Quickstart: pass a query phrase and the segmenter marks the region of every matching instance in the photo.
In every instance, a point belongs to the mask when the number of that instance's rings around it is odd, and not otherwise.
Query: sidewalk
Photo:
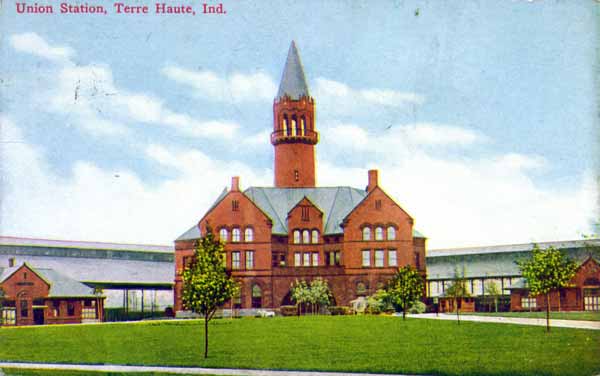
[[[0,361],[0,375],[3,375],[2,368],[31,369],[56,370],[98,371],[107,372],[156,372],[178,374],[209,375],[253,376],[307,376],[311,375],[322,376],[382,376],[385,374],[354,373],[334,372],[300,371],[253,370],[245,369],[219,369],[205,368],[183,367],[148,366],[99,365],[67,364],[29,363],[13,363]],[[384,376],[408,376],[410,375],[388,374]]]
[[[546,319],[534,318],[501,317],[489,316],[479,316],[464,314],[460,314],[460,321],[486,322],[510,324],[515,324],[541,326],[546,326]],[[558,327],[597,330],[600,330],[600,321],[586,321],[568,320],[550,319],[550,327]],[[434,313],[427,313],[425,314],[410,314],[406,317],[426,319],[452,320],[456,320],[456,314],[447,314],[441,313],[437,315]]]

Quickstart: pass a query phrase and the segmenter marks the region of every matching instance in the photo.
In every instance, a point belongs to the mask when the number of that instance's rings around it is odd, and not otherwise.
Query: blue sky
[[[366,186],[366,169],[379,168],[382,186],[415,218],[418,229],[428,236],[431,248],[580,238],[589,233],[597,211],[596,144],[598,124],[596,87],[599,5],[596,1],[472,1],[464,3],[396,1],[369,3],[346,1],[279,2],[225,1],[226,15],[167,16],[114,14],[111,0],[93,2],[107,7],[108,15],[16,14],[13,2],[5,3],[0,16],[4,31],[1,38],[2,208],[2,235],[167,244],[198,220],[234,174],[240,175],[243,186],[272,184],[272,147],[267,138],[272,127],[272,103],[291,39],[297,42],[311,91],[317,103],[317,127],[322,137],[317,149],[318,185]],[[37,4],[52,4],[58,11],[58,2],[47,0]],[[202,2],[189,2],[199,11]]]

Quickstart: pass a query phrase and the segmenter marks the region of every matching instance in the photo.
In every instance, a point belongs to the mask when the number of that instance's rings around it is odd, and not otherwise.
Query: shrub
[[[414,314],[418,314],[423,313],[426,311],[426,306],[423,302],[419,301],[417,301],[408,309],[408,313]]]
[[[333,315],[346,315],[350,314],[350,309],[349,307],[341,306],[330,306],[332,307],[328,307],[328,309],[332,316]]]
[[[293,316],[297,315],[298,311],[297,306],[293,305],[285,305],[280,307],[280,312],[282,316]]]

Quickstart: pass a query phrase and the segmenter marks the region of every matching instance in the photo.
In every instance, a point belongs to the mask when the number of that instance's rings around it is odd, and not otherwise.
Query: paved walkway
[[[242,369],[221,369],[205,368],[183,367],[149,366],[132,366],[110,365],[58,364],[36,363],[13,363],[0,361],[0,376],[3,375],[1,368],[33,369],[56,370],[100,371],[107,372],[157,372],[179,374],[208,375],[257,376],[307,376],[311,375],[322,376],[383,376],[383,374],[355,373],[331,372],[297,371],[256,370]],[[387,374],[384,376],[408,376],[410,375]]]
[[[460,321],[488,322],[495,323],[516,324],[542,326],[546,326],[546,319],[534,318],[504,317],[486,316],[460,314]],[[558,327],[583,329],[600,330],[600,321],[589,321],[567,320],[551,319],[550,322],[551,327]],[[437,315],[434,313],[427,313],[425,314],[421,314],[407,315],[407,317],[427,319],[452,320],[456,320],[456,314],[445,314],[441,313]]]

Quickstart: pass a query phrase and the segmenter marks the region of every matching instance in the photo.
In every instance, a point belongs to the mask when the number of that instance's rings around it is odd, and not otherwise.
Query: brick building
[[[263,308],[275,308],[290,303],[289,291],[291,283],[297,279],[310,280],[318,276],[328,280],[336,305],[349,305],[354,298],[371,294],[384,284],[400,266],[412,265],[425,273],[425,238],[413,229],[414,220],[379,186],[377,170],[369,170],[366,190],[347,187],[316,187],[315,148],[319,140],[315,119],[315,100],[310,95],[296,46],[292,41],[288,54],[278,92],[273,105],[273,129],[270,140],[274,148],[274,187],[250,187],[242,192],[238,177],[233,177],[230,189],[225,189],[200,220],[175,241],[175,311],[183,311],[180,295],[182,284],[180,272],[193,255],[195,243],[210,227],[225,244],[227,267],[241,284],[240,296],[234,298],[230,305],[240,309]]]
[[[21,264],[23,265],[6,268],[0,268],[0,325],[28,325],[77,323],[102,321],[104,297],[100,294],[95,294],[93,289],[81,283],[51,269],[34,268],[26,263]]]

